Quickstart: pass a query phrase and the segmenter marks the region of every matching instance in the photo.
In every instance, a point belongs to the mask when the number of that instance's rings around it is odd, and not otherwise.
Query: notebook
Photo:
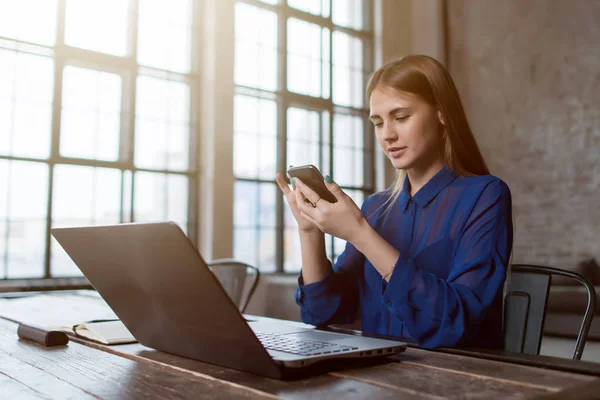
[[[114,321],[92,322],[76,325],[73,330],[77,336],[108,345],[131,343],[138,342],[120,320],[116,320]]]
[[[28,295],[18,298],[8,298],[0,299],[0,317],[19,323],[23,323],[49,330],[63,331],[72,336],[74,335],[109,345],[137,342],[133,336],[121,322],[112,310],[96,292],[90,291],[79,291],[75,293],[47,293],[32,295]],[[76,335],[72,328],[77,327]]]

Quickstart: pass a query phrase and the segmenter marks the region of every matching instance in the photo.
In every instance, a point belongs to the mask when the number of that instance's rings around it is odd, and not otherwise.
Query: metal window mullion
[[[5,278],[8,278],[9,247],[10,227],[10,198],[8,194],[10,190],[12,177],[11,171],[13,163],[9,160],[8,165],[7,181],[6,190],[4,194],[7,196],[6,207],[5,211],[6,219],[5,217],[6,229],[5,234],[3,239],[5,251],[4,256],[4,274]]]
[[[121,141],[122,147],[121,156],[125,169],[131,169],[131,184],[129,204],[130,208],[129,213],[129,221],[135,222],[135,209],[134,205],[135,195],[135,174],[136,170],[134,162],[135,134],[136,121],[135,120],[135,110],[137,87],[138,66],[137,57],[137,49],[139,0],[131,0],[130,17],[130,21],[128,58],[131,61],[127,64],[131,67],[127,71],[127,76],[126,83],[124,80],[123,93],[127,95],[122,96],[122,110],[127,110],[126,115],[122,115],[122,123],[126,128],[121,133]],[[126,202],[122,197],[122,208]]]
[[[60,139],[62,104],[62,89],[63,75],[65,63],[64,53],[56,51],[54,58],[54,80],[53,93],[52,114],[51,143],[50,156],[48,162],[48,186],[47,209],[46,234],[46,243],[44,265],[44,278],[51,278],[51,237],[53,200],[54,184],[54,174],[55,160],[60,159]],[[57,21],[56,48],[62,48],[64,45],[64,39],[66,12],[66,0],[59,0],[57,6]]]
[[[363,129],[363,176],[364,182],[362,190],[365,199],[367,193],[372,193],[375,182],[375,154],[374,152],[376,143],[368,139],[374,137],[374,133],[371,125],[367,123],[368,112],[362,112],[361,118]],[[363,55],[363,59],[364,63],[362,68],[363,82],[363,87],[366,91],[366,86],[368,82],[369,75],[373,69],[374,51],[373,41],[374,21],[374,7],[373,0],[365,0],[363,4],[363,25],[370,34],[365,37],[360,39],[364,48]],[[363,98],[364,106],[364,110],[368,109],[368,104],[366,104],[366,98]],[[366,158],[367,152],[369,160]]]
[[[287,151],[287,109],[288,105],[287,76],[287,8],[280,8],[277,10],[278,26],[278,63],[277,74],[278,82],[277,87],[281,95],[276,97],[277,108],[277,171],[286,177]],[[284,272],[285,257],[284,240],[285,231],[284,206],[283,198],[280,193],[276,189],[276,259],[275,268],[276,272]]]
[[[334,141],[333,142],[334,134],[333,130],[334,128],[334,117],[335,107],[333,102],[334,90],[334,75],[333,71],[334,67],[333,52],[333,35],[334,29],[329,29],[329,58],[330,62],[329,67],[329,72],[330,76],[329,78],[330,106],[329,110],[330,114],[329,119],[329,170],[332,178],[335,180],[334,161],[334,153],[333,149]],[[335,257],[335,251],[334,240],[332,237],[330,251],[332,258],[332,262]],[[333,2],[330,3],[330,14],[329,18],[332,22],[333,14]]]
[[[203,36],[200,27],[202,26],[203,8],[201,4],[201,0],[197,0],[192,3],[191,50],[192,54],[191,59],[191,72],[195,78],[190,79],[190,107],[189,138],[190,148],[188,156],[189,163],[188,168],[191,166],[194,171],[200,171],[200,159],[199,155],[200,135],[201,134],[197,110],[200,110],[202,102],[201,93],[201,83],[199,78],[202,71],[202,62],[203,58],[201,53]],[[187,220],[188,235],[195,243],[199,243],[199,214],[198,210],[200,194],[199,174],[195,174],[194,178],[188,180],[189,193],[188,194],[188,222]]]

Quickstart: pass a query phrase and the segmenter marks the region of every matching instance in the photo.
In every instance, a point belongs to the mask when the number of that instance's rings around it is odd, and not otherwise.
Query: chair
[[[504,326],[505,350],[510,351],[529,354],[539,354],[541,345],[546,310],[552,275],[558,275],[573,279],[580,283],[587,289],[588,297],[588,303],[577,338],[573,358],[575,360],[580,360],[583,352],[596,307],[596,295],[594,287],[582,276],[574,272],[545,266],[522,264],[512,264],[504,299]]]
[[[232,259],[219,259],[208,262],[209,268],[217,278],[234,303],[243,314],[259,282],[260,276],[259,270],[254,266]],[[247,292],[243,303],[242,298],[244,293],[245,285],[249,270],[253,271],[254,278],[251,287]]]

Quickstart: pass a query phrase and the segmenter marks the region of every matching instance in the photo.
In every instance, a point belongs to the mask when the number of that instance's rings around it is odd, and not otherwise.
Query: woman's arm
[[[290,190],[289,186],[281,174],[276,173],[276,181],[288,204],[293,215],[297,222],[301,245],[302,263],[302,276],[307,284],[322,280],[330,267],[330,264],[326,257],[324,241],[324,234],[317,226],[301,217],[301,212],[298,205],[304,203],[304,199],[298,190]],[[295,189],[295,184],[291,185]]]
[[[301,247],[302,267],[302,277],[305,285],[320,281],[324,278],[330,268],[330,264],[326,256],[324,235],[320,230],[312,231],[305,231],[299,230],[299,234]]]
[[[298,288],[296,294],[296,302],[300,305],[302,320],[306,323],[317,325],[324,325],[334,323],[348,323],[353,321],[358,307],[358,285],[359,273],[364,262],[364,256],[348,243],[345,250],[339,257],[334,267],[326,257],[324,235],[322,231],[312,222],[302,215],[302,209],[307,210],[303,195],[299,190],[291,190],[281,174],[276,174],[276,180],[290,207],[295,219],[297,220],[302,252],[302,273],[298,280]],[[297,189],[296,184],[292,181],[293,188]]]
[[[351,241],[358,251],[360,251],[372,264],[386,281],[388,281],[398,260],[400,253],[373,229],[370,225],[366,224],[352,237]]]
[[[296,292],[296,302],[301,308],[301,317],[303,322],[314,325],[327,325],[335,323],[342,324],[353,322],[357,313],[359,300],[358,295],[358,284],[364,263],[364,256],[348,242],[346,247],[333,266],[327,260],[327,270],[322,280],[308,284],[304,280],[304,271],[298,280],[298,288]]]

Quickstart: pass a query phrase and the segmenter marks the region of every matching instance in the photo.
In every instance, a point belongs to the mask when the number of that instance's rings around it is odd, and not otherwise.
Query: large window
[[[324,173],[329,174],[360,206],[367,195],[373,192],[373,152],[371,127],[367,122],[368,112],[364,99],[366,81],[372,68],[372,31],[371,27],[372,1],[366,0],[237,0],[235,8],[235,54],[234,77],[236,88],[234,103],[234,174],[236,178],[234,192],[234,247],[235,257],[257,264],[264,272],[295,272],[301,268],[300,248],[296,224],[274,181],[276,172],[284,173],[288,165],[314,164]],[[343,251],[344,241],[327,236],[326,241],[328,256],[334,259]]]
[[[189,211],[196,208],[196,156],[193,144],[197,142],[198,129],[190,117],[197,94],[197,67],[191,55],[197,53],[197,0],[20,0],[0,2],[0,278],[44,278],[77,276],[81,273],[50,234],[51,227],[103,224],[137,221],[174,220],[190,236],[195,236],[197,226]]]

